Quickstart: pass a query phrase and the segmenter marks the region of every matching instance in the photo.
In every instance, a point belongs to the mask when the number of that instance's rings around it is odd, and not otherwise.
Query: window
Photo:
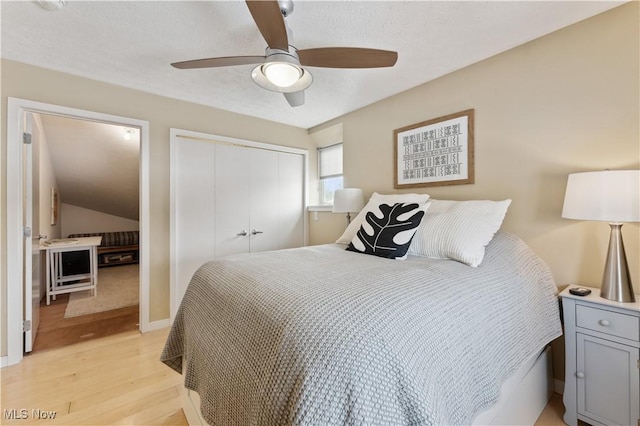
[[[333,145],[318,149],[318,164],[319,176],[320,204],[325,205],[333,203],[334,191],[343,188],[343,143]]]

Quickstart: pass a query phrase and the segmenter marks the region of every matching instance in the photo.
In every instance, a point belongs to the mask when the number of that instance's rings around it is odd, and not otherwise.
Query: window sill
[[[308,206],[307,209],[310,212],[332,212],[333,206],[331,205],[320,205],[318,206]]]

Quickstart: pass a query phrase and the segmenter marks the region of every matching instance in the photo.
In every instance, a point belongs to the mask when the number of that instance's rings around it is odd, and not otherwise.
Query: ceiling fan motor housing
[[[278,5],[279,3],[280,10],[283,16],[286,17],[293,13],[294,7],[293,1],[291,0],[278,0]]]

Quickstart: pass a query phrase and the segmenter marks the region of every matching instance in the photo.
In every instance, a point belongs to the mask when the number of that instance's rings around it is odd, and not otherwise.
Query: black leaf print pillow
[[[393,259],[405,257],[413,237],[425,213],[425,205],[420,205],[416,203],[397,203],[393,205],[383,204],[378,205],[380,212],[367,212],[364,222],[347,248],[347,250]]]

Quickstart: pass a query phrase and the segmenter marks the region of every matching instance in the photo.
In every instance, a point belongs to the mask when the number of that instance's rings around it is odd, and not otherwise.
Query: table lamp
[[[568,178],[562,214],[563,218],[609,222],[611,230],[609,245],[602,282],[600,297],[619,302],[635,302],[634,293],[628,268],[621,230],[623,222],[640,222],[640,170],[605,170],[607,171],[587,172],[570,174]]]
[[[359,212],[363,207],[363,193],[362,189],[354,188],[335,189],[332,213],[347,213],[347,222],[350,223],[351,219],[351,213]]]

